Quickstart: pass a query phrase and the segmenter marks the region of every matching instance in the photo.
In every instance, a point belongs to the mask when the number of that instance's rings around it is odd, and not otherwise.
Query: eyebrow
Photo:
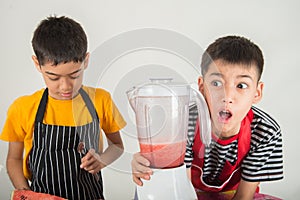
[[[223,74],[215,72],[213,73],[212,73],[208,76],[213,76],[224,77]],[[248,78],[252,80],[254,79],[249,75],[239,75],[236,77],[241,78]]]
[[[46,74],[56,76],[62,76],[57,74],[56,74],[52,72],[46,71],[45,72]],[[69,76],[77,73],[81,71],[83,69],[81,68],[69,74],[66,75],[70,75]]]

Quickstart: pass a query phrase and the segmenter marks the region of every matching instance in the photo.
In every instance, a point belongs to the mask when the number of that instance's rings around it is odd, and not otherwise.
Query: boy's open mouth
[[[232,117],[232,113],[230,111],[226,110],[223,110],[219,112],[219,117],[221,118],[222,122],[223,120],[226,121]]]

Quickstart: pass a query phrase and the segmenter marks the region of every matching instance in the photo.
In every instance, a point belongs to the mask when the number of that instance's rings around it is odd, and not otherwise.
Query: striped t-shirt
[[[242,179],[252,182],[256,182],[278,180],[283,178],[283,166],[282,143],[281,129],[275,120],[265,112],[258,108],[253,106],[252,109],[254,116],[251,125],[251,137],[250,150],[243,161],[241,166],[242,170]],[[237,136],[236,139],[229,138],[230,142],[219,142],[212,139],[210,147],[205,149],[205,153],[203,171],[203,178],[211,182],[217,181],[219,175],[223,168],[225,162],[228,161],[233,164],[237,161],[237,149],[238,147]],[[188,129],[188,139],[185,160],[186,166],[190,169],[193,159],[193,151],[192,149],[194,142],[195,127],[197,119],[198,113],[196,106],[191,106],[190,111]]]

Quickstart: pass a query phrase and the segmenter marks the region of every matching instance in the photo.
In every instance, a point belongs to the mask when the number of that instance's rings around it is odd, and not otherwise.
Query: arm
[[[118,132],[107,134],[106,135],[108,143],[108,146],[102,154],[97,154],[94,149],[89,150],[89,152],[82,158],[82,162],[80,167],[93,174],[98,173],[101,169],[110,164],[122,155],[124,149],[122,140],[119,131],[116,131]]]
[[[259,184],[259,182],[249,182],[241,179],[240,183],[239,184],[238,188],[232,200],[252,200],[254,196],[256,190]]]
[[[23,142],[9,142],[9,145],[7,159],[6,163],[7,167],[7,171],[10,179],[13,185],[16,189],[30,189],[27,179],[24,177],[23,170],[23,152],[24,146]]]
[[[191,168],[187,168],[186,170],[187,172],[187,176],[190,181],[192,180],[191,177]]]

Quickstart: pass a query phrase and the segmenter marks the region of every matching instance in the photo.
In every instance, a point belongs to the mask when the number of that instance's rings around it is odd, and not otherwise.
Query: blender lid
[[[180,83],[172,82],[173,78],[150,78],[150,82],[141,85],[136,87],[137,90],[136,93],[137,96],[179,96],[189,95],[189,91],[190,85],[186,83]]]

